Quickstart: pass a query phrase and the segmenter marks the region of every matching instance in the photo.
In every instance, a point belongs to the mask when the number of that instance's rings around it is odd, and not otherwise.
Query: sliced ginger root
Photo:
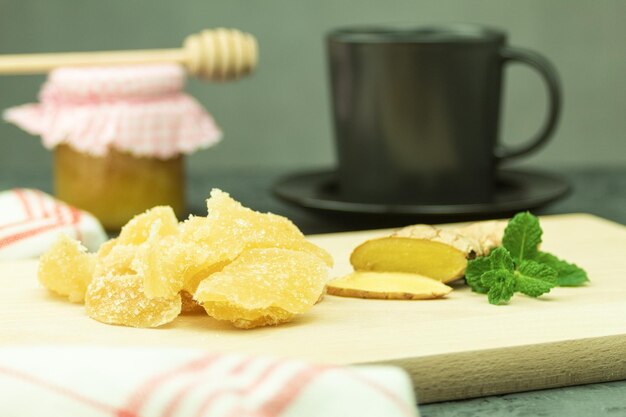
[[[358,271],[330,281],[327,285],[327,294],[348,297],[375,299],[414,300],[434,299],[443,297],[450,292],[452,288],[431,278],[416,274],[400,272],[370,272]]]
[[[435,241],[402,237],[386,237],[367,241],[356,248],[349,259],[356,271],[401,272],[419,274],[443,282],[450,282],[463,276],[467,263],[466,254],[454,247]]]
[[[86,248],[81,245],[81,243],[63,234],[59,238],[40,259],[38,271],[38,278],[41,284],[50,290],[60,295],[68,297],[69,301],[78,303],[83,302],[87,288],[92,279],[96,263],[95,255],[87,253]]]
[[[467,264],[467,259],[488,254],[490,248],[500,245],[506,222],[493,221],[475,223],[461,228],[451,229],[442,229],[428,225],[417,225],[409,226],[399,230],[390,236],[367,241],[355,248],[350,258],[350,262],[357,271],[369,271],[402,272],[419,274],[446,283],[463,277]]]

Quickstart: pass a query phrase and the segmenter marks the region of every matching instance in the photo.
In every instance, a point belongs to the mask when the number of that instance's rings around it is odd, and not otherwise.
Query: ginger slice
[[[349,297],[375,299],[418,300],[440,298],[451,292],[452,288],[436,280],[416,274],[397,272],[354,272],[343,277],[332,280],[327,285],[327,294]]]
[[[397,231],[390,236],[371,240],[363,243],[353,251],[350,260],[355,270],[417,273],[444,282],[449,282],[463,277],[467,264],[467,260],[479,256],[484,256],[493,248],[500,245],[506,226],[506,221],[479,222],[456,228],[440,228],[429,225],[416,225],[408,226]]]
[[[308,311],[319,299],[323,293],[328,274],[328,267],[321,259],[309,253],[279,248],[258,248],[244,251],[235,261],[224,267],[222,271],[214,273],[200,283],[193,297],[205,308],[209,315],[217,319],[230,321],[234,326],[241,328],[250,328],[267,325],[274,325],[289,321],[296,315]]]
[[[355,248],[350,258],[350,262],[357,271],[401,272],[418,274],[444,282],[450,282],[463,276],[467,265],[467,254],[456,248],[447,244],[432,240],[390,236],[367,241]]]
[[[84,300],[86,290],[92,278],[96,262],[95,255],[87,253],[87,249],[78,241],[71,238],[63,233],[56,242],[41,256],[38,271],[38,278],[41,284],[50,290],[60,295],[68,297],[69,301],[79,303]]]
[[[95,277],[88,287],[85,299],[85,310],[90,317],[103,323],[138,327],[157,327],[172,321],[181,313],[181,296],[177,295],[171,299],[161,298],[150,299],[144,295],[142,278],[136,275],[128,275],[116,276],[110,275],[108,276]]]

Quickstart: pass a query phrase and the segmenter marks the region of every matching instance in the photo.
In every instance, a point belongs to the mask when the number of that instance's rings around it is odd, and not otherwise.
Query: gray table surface
[[[423,417],[511,416],[515,417],[532,416],[578,416],[609,417],[626,416],[626,381],[613,382],[494,396],[475,399],[424,405],[419,407]],[[188,200],[191,211],[199,213],[203,212],[203,202],[212,187],[217,187],[229,192],[244,204],[261,211],[268,211],[288,216],[307,234],[371,228],[361,220],[337,219],[329,215],[312,213],[279,201],[271,193],[272,184],[281,176],[290,173],[279,169],[222,171],[209,170],[190,173],[188,183]],[[626,167],[568,170],[559,173],[573,185],[573,192],[567,197],[535,212],[539,214],[549,214],[582,212],[591,213],[626,225]],[[51,192],[50,177],[40,172],[5,172],[0,166],[0,190],[15,187],[33,187]],[[376,222],[375,226],[394,226],[393,220]]]

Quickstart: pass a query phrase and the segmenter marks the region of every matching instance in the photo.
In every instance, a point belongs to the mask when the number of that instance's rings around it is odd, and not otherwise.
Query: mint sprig
[[[557,285],[557,273],[550,267],[534,261],[527,260],[523,262],[515,273],[516,277],[516,291],[517,291],[532,297],[537,297],[549,292],[553,288]]]
[[[585,283],[589,281],[587,274],[584,270],[576,265],[560,259],[552,254],[545,252],[538,252],[534,259],[536,261],[548,266],[557,272],[557,286],[572,287],[584,285]]]
[[[517,214],[509,221],[504,233],[502,244],[510,253],[518,266],[524,259],[534,259],[537,255],[541,241],[542,231],[537,217],[528,212],[523,212]]]
[[[516,291],[532,297],[538,297],[549,292],[553,288],[557,286],[579,286],[584,284],[589,280],[586,272],[575,264],[569,263],[549,253],[540,251],[539,246],[541,242],[542,232],[538,218],[527,211],[516,215],[509,221],[502,240],[502,246],[494,249],[486,256],[477,258],[468,262],[465,276],[466,282],[474,292],[486,294],[490,303],[496,305],[507,304]]]

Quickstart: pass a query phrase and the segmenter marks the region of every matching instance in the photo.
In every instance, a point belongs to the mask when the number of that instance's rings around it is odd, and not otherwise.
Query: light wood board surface
[[[363,300],[328,296],[308,313],[288,325],[252,330],[238,330],[203,315],[179,317],[175,322],[158,329],[138,329],[106,325],[87,318],[81,305],[71,304],[51,295],[36,283],[36,261],[0,263],[0,345],[19,344],[74,344],[123,346],[173,346],[289,356],[320,362],[338,364],[372,363],[393,364],[405,368],[412,377],[419,400],[423,403],[594,382],[626,379],[626,227],[589,215],[577,214],[543,217],[544,241],[542,248],[586,268],[592,282],[584,288],[558,288],[539,300],[516,295],[509,306],[489,306],[485,296],[474,294],[460,284],[446,299],[429,301]],[[348,255],[363,240],[388,233],[383,230],[312,236],[312,240],[332,252],[337,264],[334,273],[338,275],[349,271]]]

